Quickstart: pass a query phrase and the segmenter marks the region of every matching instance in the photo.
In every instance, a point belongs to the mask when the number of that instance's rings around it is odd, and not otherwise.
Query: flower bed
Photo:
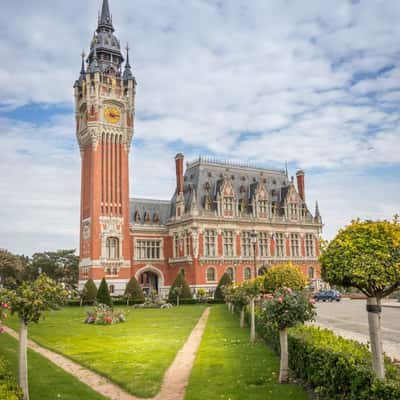
[[[121,323],[126,321],[125,315],[120,311],[116,312],[110,307],[104,304],[98,304],[93,310],[87,311],[87,316],[84,322],[88,324],[105,325],[110,325],[118,323]]]

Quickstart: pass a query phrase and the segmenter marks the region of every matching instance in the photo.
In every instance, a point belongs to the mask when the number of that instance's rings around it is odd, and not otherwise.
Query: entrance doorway
[[[152,291],[157,291],[155,292],[159,293],[159,278],[157,274],[151,271],[145,271],[140,274],[139,279],[139,283],[143,290],[146,296],[150,296]]]

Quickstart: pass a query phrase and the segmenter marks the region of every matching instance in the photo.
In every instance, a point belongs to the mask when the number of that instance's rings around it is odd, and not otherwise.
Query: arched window
[[[109,285],[109,293],[112,294],[114,293],[115,289],[114,285]]]
[[[114,267],[112,271],[112,275],[117,276],[118,274],[118,269]]]
[[[119,259],[119,239],[114,237],[108,237],[106,243],[106,255],[107,259],[116,260],[114,259]]]
[[[211,267],[207,269],[207,273],[206,277],[207,281],[212,282],[216,280],[216,278],[215,269]]]
[[[264,267],[260,267],[262,268],[259,268],[258,272],[258,276],[260,276],[264,275],[267,271],[268,270]]]
[[[244,279],[247,280],[251,279],[251,269],[250,267],[246,267],[244,270]]]
[[[230,278],[233,283],[234,279],[234,269],[231,267],[230,267],[226,269],[226,272]]]
[[[183,277],[185,277],[185,269],[183,268],[181,268],[180,272]]]
[[[308,269],[308,278],[310,279],[314,279],[315,274],[315,270],[314,267],[310,266]]]
[[[111,274],[111,268],[106,268],[106,275],[110,276]]]

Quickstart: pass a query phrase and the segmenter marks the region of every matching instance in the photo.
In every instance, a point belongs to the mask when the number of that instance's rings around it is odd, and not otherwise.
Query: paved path
[[[183,400],[190,375],[194,362],[208,318],[210,312],[210,308],[206,308],[184,345],[179,351],[174,361],[165,373],[161,389],[158,395],[153,398],[148,400]],[[46,358],[102,395],[112,400],[144,400],[128,393],[107,379],[83,367],[77,363],[61,355],[55,353],[40,346],[34,342],[28,339],[28,344],[29,348]],[[18,340],[18,334],[13,330],[4,326],[5,331]]]

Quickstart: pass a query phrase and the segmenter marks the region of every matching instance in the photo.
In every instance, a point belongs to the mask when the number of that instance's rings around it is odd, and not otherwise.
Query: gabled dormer
[[[304,209],[303,205],[304,203],[297,191],[294,184],[294,180],[292,179],[288,187],[285,195],[283,199],[283,206],[285,218],[290,221],[300,221],[304,214]]]
[[[226,217],[232,217],[236,215],[236,211],[238,207],[237,203],[237,199],[234,190],[231,179],[224,175],[218,183],[217,188],[218,215]]]

